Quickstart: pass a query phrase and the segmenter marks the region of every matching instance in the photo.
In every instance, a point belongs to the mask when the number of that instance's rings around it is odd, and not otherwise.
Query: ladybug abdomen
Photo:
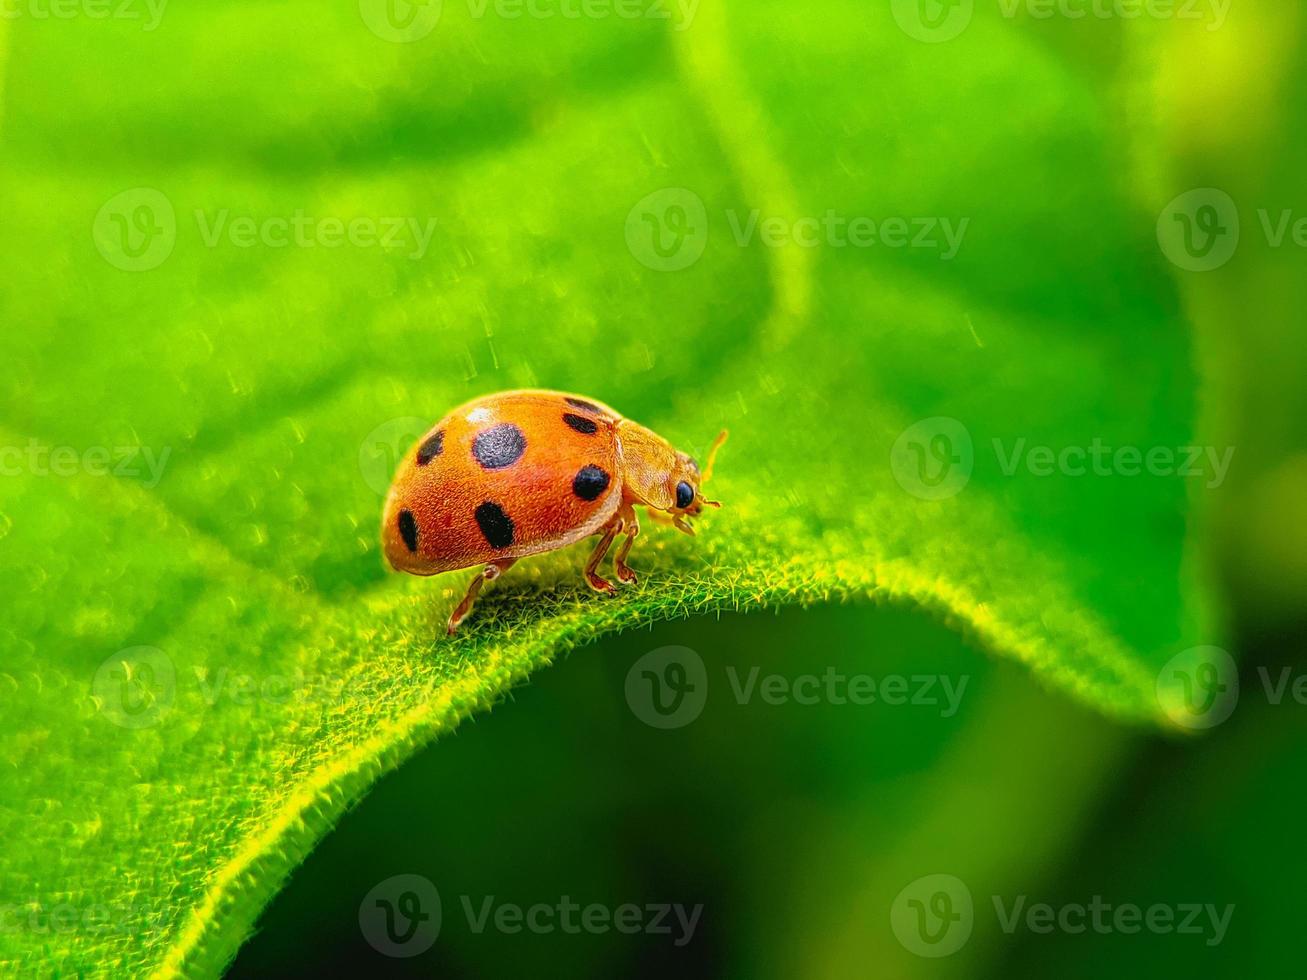
[[[599,403],[558,392],[522,391],[489,396],[459,407],[444,418],[408,453],[385,508],[387,553],[395,567],[428,574],[552,550],[592,534],[609,520],[621,499],[620,461],[615,430],[619,415]]]

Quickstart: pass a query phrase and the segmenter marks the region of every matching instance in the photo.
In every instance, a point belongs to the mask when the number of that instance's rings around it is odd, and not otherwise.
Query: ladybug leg
[[[495,580],[515,563],[516,559],[506,559],[490,563],[470,582],[467,592],[462,600],[450,616],[447,627],[447,635],[453,635],[459,625],[470,612],[477,597],[484,583]]]
[[[585,568],[585,578],[590,587],[599,592],[609,592],[614,591],[614,585],[597,574],[596,569],[606,554],[615,538],[622,528],[622,521],[618,517],[606,529],[600,541],[592,553]]]
[[[647,514],[655,523],[669,527],[673,527],[686,534],[694,536],[696,532],[687,520],[679,514],[675,515],[664,511],[657,510],[651,507],[647,509]]]
[[[614,559],[614,566],[617,577],[623,584],[636,584],[638,578],[636,574],[626,563],[626,559],[635,539],[640,531],[639,521],[632,509],[625,520],[626,536],[619,548]]]

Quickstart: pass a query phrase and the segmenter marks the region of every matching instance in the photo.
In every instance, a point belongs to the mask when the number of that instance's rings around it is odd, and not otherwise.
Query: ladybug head
[[[674,474],[675,511],[690,517],[699,516],[704,506],[721,507],[720,503],[703,497],[700,488],[710,477],[717,452],[728,436],[727,430],[723,430],[717,437],[709,451],[706,465],[702,471],[694,458],[683,452],[677,452],[677,470]]]

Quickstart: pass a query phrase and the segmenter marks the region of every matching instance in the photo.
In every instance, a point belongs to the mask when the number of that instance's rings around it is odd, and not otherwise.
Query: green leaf
[[[899,31],[887,10],[833,3],[822,17],[779,3],[700,8],[691,22],[479,19],[450,3],[429,38],[395,45],[369,32],[356,10],[294,3],[171,9],[155,32],[125,21],[13,22],[0,159],[6,195],[0,443],[14,472],[0,480],[0,582],[4,582],[0,818],[0,893],[14,927],[0,930],[0,967],[211,976],[229,959],[285,876],[376,777],[564,652],[606,632],[716,610],[856,600],[915,604],[1060,690],[1124,721],[1158,723],[1157,672],[1175,652],[1214,637],[1185,530],[1206,482],[1124,472],[1043,475],[1005,461],[1031,447],[1183,447],[1195,443],[1192,354],[1148,216],[1135,208],[1100,86],[1011,24],[981,16],[950,45],[924,45]],[[642,582],[614,599],[590,595],[579,578],[584,547],[524,562],[488,591],[456,640],[440,628],[469,573],[424,582],[385,574],[377,547],[382,472],[415,425],[482,391],[537,385],[590,393],[699,453],[723,424],[733,430],[712,487],[725,504],[691,539],[649,526],[632,557]],[[321,219],[436,219],[431,243],[327,245]],[[917,244],[850,245],[848,219],[904,217]],[[829,215],[846,223],[816,244],[767,244],[776,226]],[[281,244],[299,220],[315,245]]]

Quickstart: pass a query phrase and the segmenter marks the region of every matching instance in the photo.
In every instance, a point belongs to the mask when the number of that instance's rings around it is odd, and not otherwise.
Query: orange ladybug
[[[714,442],[702,472],[695,460],[649,429],[627,419],[605,404],[571,394],[542,390],[517,390],[485,396],[460,406],[447,415],[406,454],[393,481],[384,508],[382,539],[385,556],[393,569],[425,576],[485,563],[447,623],[451,635],[470,610],[484,582],[495,580],[521,557],[558,549],[593,534],[603,535],[584,568],[587,583],[598,592],[614,591],[614,586],[595,571],[618,535],[626,533],[613,561],[616,577],[628,585],[638,580],[625,561],[640,527],[633,507],[643,506],[689,535],[694,533],[688,519],[719,503],[705,499],[699,491],[727,434],[723,430]]]

